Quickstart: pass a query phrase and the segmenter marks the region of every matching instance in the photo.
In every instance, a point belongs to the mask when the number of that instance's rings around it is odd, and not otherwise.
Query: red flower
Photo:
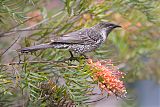
[[[104,90],[108,92],[108,95],[114,94],[119,97],[125,97],[126,92],[127,94],[123,81],[119,80],[125,75],[122,71],[121,73],[116,66],[114,66],[111,60],[103,61],[105,60],[94,62],[93,63],[92,59],[89,59],[88,62],[89,68],[90,66],[92,73],[93,71],[93,80],[98,81],[98,84],[99,86],[102,91]]]

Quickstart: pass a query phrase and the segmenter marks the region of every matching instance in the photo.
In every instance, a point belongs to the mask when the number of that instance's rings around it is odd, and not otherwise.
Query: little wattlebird
[[[73,56],[72,52],[77,53],[81,55],[83,55],[88,52],[90,52],[101,46],[100,45],[105,41],[109,34],[114,28],[121,27],[121,26],[112,23],[106,22],[100,22],[100,23],[93,26],[89,28],[83,28],[74,32],[69,33],[60,37],[53,38],[50,43],[42,44],[29,47],[24,48],[20,50],[23,53],[35,51],[48,48],[66,49],[68,49],[71,55],[72,58]]]

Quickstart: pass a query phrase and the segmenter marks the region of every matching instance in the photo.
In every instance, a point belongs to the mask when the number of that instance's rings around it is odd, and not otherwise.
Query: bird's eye
[[[112,26],[107,26],[107,28],[112,28]]]

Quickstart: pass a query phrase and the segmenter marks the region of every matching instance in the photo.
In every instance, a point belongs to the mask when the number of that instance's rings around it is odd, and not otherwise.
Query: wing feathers
[[[51,44],[59,44],[57,43],[66,44],[89,44],[95,42],[93,39],[88,36],[88,30],[90,29],[82,29],[77,31],[76,31],[63,36],[55,39],[51,40]]]

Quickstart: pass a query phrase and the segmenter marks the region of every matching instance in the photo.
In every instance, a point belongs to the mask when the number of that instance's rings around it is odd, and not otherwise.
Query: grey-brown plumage
[[[121,26],[110,23],[106,22],[102,22],[90,28],[84,28],[74,32],[69,33],[60,37],[55,38],[49,43],[37,45],[29,47],[28,47],[21,49],[21,52],[29,52],[38,50],[42,49],[51,48],[66,49],[70,49],[68,50],[76,53],[83,54],[94,50],[100,46],[106,39],[108,35],[114,28],[119,27]]]

